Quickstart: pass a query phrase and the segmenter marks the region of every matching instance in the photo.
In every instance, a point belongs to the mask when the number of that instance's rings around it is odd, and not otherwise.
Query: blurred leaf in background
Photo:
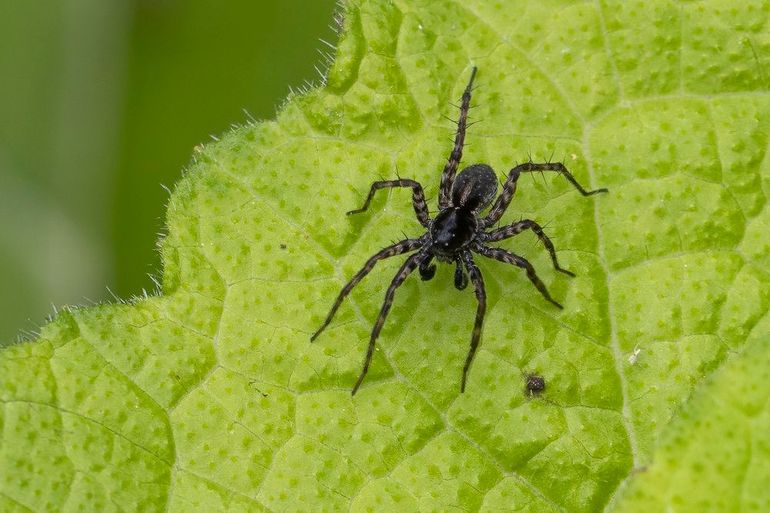
[[[34,331],[57,306],[105,300],[110,290],[123,299],[155,288],[149,275],[158,272],[160,263],[154,245],[161,229],[167,194],[160,184],[172,185],[179,177],[195,145],[248,119],[244,111],[258,119],[271,117],[290,88],[318,78],[314,66],[323,61],[317,52],[325,47],[318,39],[333,41],[334,0],[288,0],[281,2],[238,0],[213,4],[204,0],[109,2],[94,0],[60,0],[56,2],[2,2],[0,10],[0,260],[0,346],[14,341],[22,330]]]

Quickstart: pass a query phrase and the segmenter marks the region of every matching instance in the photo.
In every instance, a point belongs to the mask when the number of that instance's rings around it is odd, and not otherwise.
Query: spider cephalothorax
[[[375,344],[392,304],[395,291],[416,268],[423,280],[430,280],[435,274],[436,267],[432,259],[455,265],[454,285],[459,291],[467,287],[469,277],[474,286],[478,304],[470,346],[463,369],[460,392],[464,392],[468,370],[478,347],[486,306],[486,294],[483,278],[473,259],[472,253],[515,265],[525,270],[529,279],[544,298],[559,308],[563,306],[553,299],[529,262],[522,257],[501,248],[489,247],[486,243],[501,241],[529,229],[533,231],[548,251],[555,269],[570,276],[575,274],[559,266],[553,244],[536,222],[526,219],[496,228],[490,229],[502,216],[511,202],[521,173],[551,171],[561,174],[584,196],[608,191],[604,188],[587,191],[580,185],[562,163],[524,163],[511,169],[500,194],[492,204],[497,192],[497,177],[492,168],[485,164],[474,164],[457,173],[463,150],[472,86],[476,72],[475,66],[463,95],[454,146],[442,173],[437,215],[430,220],[422,186],[410,178],[374,182],[362,207],[348,212],[348,215],[365,211],[377,190],[385,188],[408,187],[412,189],[412,202],[418,220],[427,231],[421,237],[403,240],[383,249],[371,257],[362,268],[341,290],[323,324],[311,337],[311,342],[327,327],[345,297],[372,269],[377,261],[396,255],[413,252],[402,265],[387,290],[383,304],[372,331],[362,371],[352,390],[352,394],[356,393],[366,374],[372,358]],[[479,213],[491,204],[491,208],[485,217]]]

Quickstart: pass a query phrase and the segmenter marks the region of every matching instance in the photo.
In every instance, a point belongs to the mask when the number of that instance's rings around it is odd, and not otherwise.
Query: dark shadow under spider
[[[509,173],[501,193],[492,204],[497,192],[498,180],[492,168],[485,164],[472,164],[456,174],[462,155],[473,83],[477,70],[475,66],[463,94],[454,146],[441,176],[438,214],[430,220],[422,185],[411,179],[386,180],[374,182],[362,207],[348,212],[348,215],[366,211],[376,191],[385,188],[404,187],[412,189],[412,202],[417,219],[427,231],[418,238],[408,238],[387,247],[370,257],[363,267],[341,290],[323,324],[310,338],[313,342],[329,324],[344,299],[359,282],[370,272],[379,260],[414,251],[401,266],[386,292],[384,301],[372,331],[362,370],[352,390],[352,395],[356,393],[368,371],[376,342],[391,307],[396,290],[413,270],[418,269],[422,280],[432,280],[436,267],[431,260],[455,264],[454,286],[460,291],[468,285],[468,275],[473,283],[478,304],[470,347],[464,364],[460,392],[465,390],[467,374],[479,344],[486,307],[486,292],[481,272],[473,260],[472,252],[492,259],[511,264],[525,270],[529,279],[546,300],[561,309],[562,305],[553,299],[530,263],[525,258],[501,248],[486,246],[490,242],[497,242],[514,236],[526,230],[532,230],[548,251],[555,269],[570,276],[575,274],[559,266],[553,244],[536,221],[525,219],[488,231],[502,216],[513,199],[520,173],[552,171],[561,174],[584,196],[608,191],[604,188],[587,191],[580,185],[562,163],[537,163],[529,162],[515,166]],[[491,208],[484,218],[479,213],[491,204]]]

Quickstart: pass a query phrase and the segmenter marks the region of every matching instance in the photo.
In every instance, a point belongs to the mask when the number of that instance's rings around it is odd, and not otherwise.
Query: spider
[[[524,270],[528,278],[545,299],[561,310],[563,306],[553,299],[531,264],[525,258],[501,248],[488,246],[487,243],[508,239],[526,230],[532,230],[546,248],[556,270],[570,276],[575,274],[559,265],[553,244],[537,222],[527,219],[492,229],[507,209],[514,195],[521,173],[552,171],[561,174],[584,196],[608,191],[604,188],[587,191],[580,185],[562,163],[534,163],[530,161],[513,167],[510,171],[500,194],[491,204],[497,193],[498,181],[495,173],[489,165],[479,163],[468,166],[456,175],[462,156],[473,84],[477,69],[473,66],[469,82],[463,92],[453,149],[442,172],[438,205],[440,210],[434,218],[430,219],[422,185],[411,179],[386,180],[374,182],[362,207],[348,212],[348,216],[366,211],[377,190],[400,187],[412,189],[412,203],[418,221],[428,231],[416,238],[406,238],[375,253],[340,291],[324,322],[311,337],[312,343],[329,324],[343,301],[351,291],[373,268],[378,261],[397,255],[413,252],[403,263],[389,285],[380,311],[372,330],[362,370],[351,392],[354,396],[367,374],[377,340],[393,302],[395,291],[416,268],[423,282],[432,279],[437,268],[432,260],[455,265],[454,286],[461,291],[468,285],[468,276],[473,284],[478,302],[470,347],[462,370],[461,393],[465,391],[467,375],[479,344],[486,307],[486,295],[483,277],[473,258],[473,253],[516,266]],[[484,217],[480,213],[492,204],[491,209]]]

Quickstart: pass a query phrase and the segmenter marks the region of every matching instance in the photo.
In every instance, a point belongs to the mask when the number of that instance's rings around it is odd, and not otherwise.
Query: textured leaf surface
[[[195,164],[170,198],[164,252],[163,295],[129,305],[113,305],[62,313],[38,339],[0,352],[1,401],[0,511],[602,511],[765,511],[770,508],[768,383],[769,213],[766,203],[770,172],[767,156],[770,107],[765,66],[770,50],[770,7],[766,3],[692,2],[388,2],[371,0],[347,4],[344,31],[327,86],[289,100],[275,121],[241,128],[195,154]],[[524,159],[562,158],[582,183],[611,188],[608,196],[584,198],[557,177],[525,177],[504,222],[528,216],[545,224],[574,280],[554,273],[544,250],[529,233],[502,244],[530,259],[565,310],[558,311],[544,301],[521,273],[494,262],[481,261],[490,300],[482,346],[471,370],[467,392],[459,395],[459,381],[475,310],[473,293],[454,290],[448,265],[429,283],[412,277],[399,290],[369,374],[358,395],[349,396],[382,295],[399,262],[385,261],[355,290],[327,331],[313,344],[308,343],[341,286],[373,252],[401,236],[421,233],[404,190],[380,195],[367,213],[349,219],[343,212],[360,204],[372,180],[399,175],[420,180],[435,201],[440,171],[451,147],[453,107],[475,63],[478,80],[464,162],[488,162],[501,174]],[[528,372],[546,377],[546,391],[530,398],[523,387]]]

